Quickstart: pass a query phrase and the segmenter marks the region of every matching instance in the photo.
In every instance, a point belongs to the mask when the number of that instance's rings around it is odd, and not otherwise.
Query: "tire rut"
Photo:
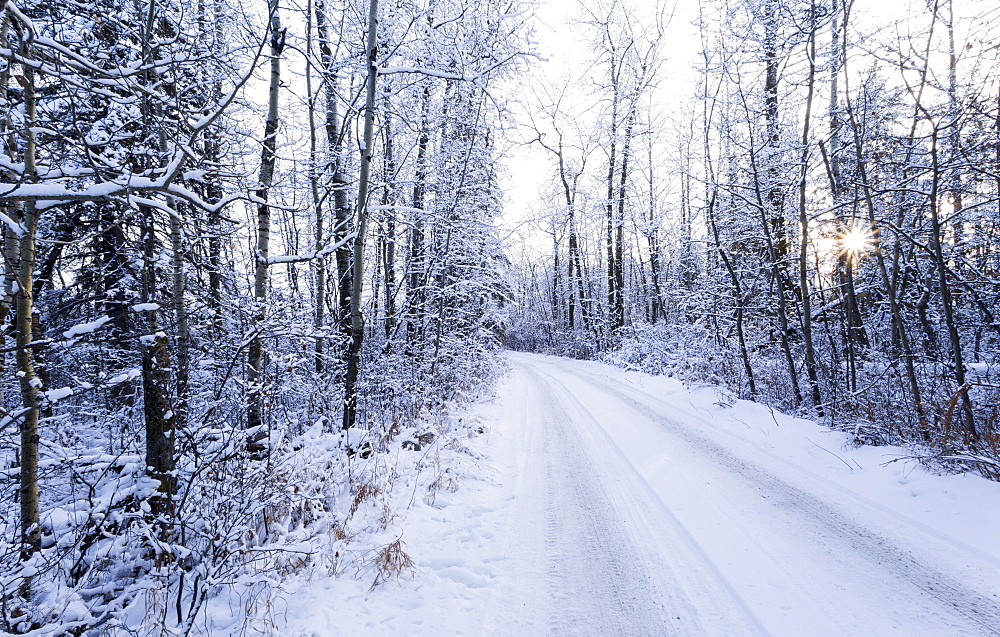
[[[600,427],[586,409],[578,414],[579,403],[560,381],[530,366],[522,367],[540,400],[539,426],[544,422],[549,498],[570,493],[571,506],[562,506],[560,517],[571,511],[586,512],[572,531],[563,526],[561,539],[549,543],[581,546],[589,579],[580,588],[590,600],[600,600],[596,605],[562,614],[551,619],[550,632],[561,632],[563,626],[571,626],[572,634],[673,635],[736,634],[767,634],[754,615],[725,580],[623,455],[610,452],[601,435]],[[577,468],[578,475],[560,473],[555,467]]]
[[[738,457],[718,444],[679,422],[664,416],[659,409],[628,391],[587,374],[582,374],[574,370],[574,376],[618,400],[661,427],[722,468],[738,477],[783,515],[797,518],[813,532],[821,543],[848,552],[858,552],[891,576],[937,602],[943,608],[927,611],[928,618],[941,617],[941,611],[961,617],[975,625],[979,634],[1000,635],[1000,611],[997,599],[990,599],[949,576],[923,563],[911,553],[893,544],[891,540],[848,519],[842,513],[816,497],[769,473],[761,467]]]
[[[658,607],[658,597],[648,587],[649,577],[641,572],[641,563],[631,549],[627,538],[609,524],[617,517],[609,496],[594,477],[581,470],[590,463],[582,444],[569,425],[569,418],[546,380],[531,374],[538,384],[546,387],[540,419],[543,427],[546,489],[546,514],[545,543],[549,594],[553,604],[548,624],[549,634],[621,634],[640,635],[671,634],[664,620],[650,617],[649,609]],[[560,471],[559,468],[576,468],[578,471]]]

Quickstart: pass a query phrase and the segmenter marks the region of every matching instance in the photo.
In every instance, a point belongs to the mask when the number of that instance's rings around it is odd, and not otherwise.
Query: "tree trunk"
[[[768,213],[773,210],[771,201],[762,190],[761,169],[757,162],[757,149],[751,145],[749,156],[755,198],[766,248],[765,260],[769,269],[776,302],[778,307],[777,316],[780,335],[780,344],[788,371],[793,397],[796,405],[802,404],[802,396],[793,354],[791,350],[789,321],[788,320],[788,304],[785,294],[784,276],[782,272],[782,261],[779,255],[778,241],[773,234],[774,226]]]
[[[411,201],[415,216],[409,232],[409,252],[406,276],[407,287],[406,304],[407,334],[406,351],[411,355],[415,355],[418,345],[423,336],[421,327],[426,296],[423,279],[426,254],[424,242],[424,213],[427,167],[427,158],[429,143],[429,114],[430,92],[426,86],[422,93],[420,131],[418,139],[414,182]]]
[[[829,143],[829,153],[824,153],[828,165],[831,193],[834,205],[838,206],[838,230],[842,236],[856,230],[856,222],[842,211],[847,209],[839,207],[845,204],[845,186],[842,165],[843,142],[841,136],[842,121],[839,100],[839,75],[842,69],[845,50],[841,38],[841,30],[845,33],[848,22],[848,7],[842,7],[839,0],[831,0],[830,79],[830,100],[828,113],[830,132]],[[858,348],[868,347],[869,343],[859,305],[853,274],[852,256],[845,251],[837,257],[836,272],[838,290],[844,300],[845,341],[848,352],[848,365],[853,370],[856,365]]]
[[[176,479],[174,475],[174,433],[175,414],[170,405],[170,363],[166,335],[158,328],[157,309],[147,311],[147,330],[142,345],[143,410],[146,436],[146,451],[145,460],[147,475],[158,482],[157,494],[150,499],[151,512],[157,520],[161,535],[165,539],[171,526]],[[158,255],[156,237],[155,208],[148,205],[138,205],[142,249],[141,298],[144,304],[154,302],[157,295],[156,266]],[[155,43],[159,16],[155,1],[147,5],[145,21],[142,33],[142,53],[146,69],[142,78],[144,85],[150,87],[158,85],[158,79],[153,63],[157,53]],[[164,156],[166,130],[164,130],[160,105],[147,95],[142,104],[144,131],[156,155]],[[137,157],[141,169],[149,169],[156,164],[155,154],[151,152],[144,157]]]
[[[805,364],[813,402],[819,416],[823,417],[824,413],[820,391],[812,329],[811,296],[809,288],[809,265],[808,261],[809,235],[809,220],[807,206],[808,147],[811,113],[815,83],[815,16],[816,8],[814,4],[810,9],[813,22],[807,46],[807,53],[809,69],[807,84],[807,91],[802,138],[801,163],[799,183],[799,214],[800,236],[799,265],[799,294],[802,305],[802,315],[803,343],[805,350]]]
[[[625,327],[624,282],[624,225],[626,194],[631,141],[636,114],[637,106],[634,102],[630,106],[623,143],[620,177],[617,198],[617,209],[615,221],[614,280],[614,303],[612,307],[613,323],[613,328],[616,333],[621,331]]]
[[[766,0],[763,8],[765,33],[763,47],[765,71],[764,106],[766,137],[765,174],[766,198],[757,193],[758,202],[761,206],[762,225],[767,246],[767,257],[770,262],[770,271],[778,307],[778,318],[781,345],[789,372],[795,404],[801,404],[802,400],[794,358],[791,352],[788,302],[785,291],[794,289],[785,272],[786,262],[790,252],[787,231],[787,223],[784,211],[785,195],[780,176],[781,140],[780,136],[778,91],[779,77],[778,38],[779,26],[777,13],[779,6],[778,0]],[[755,164],[753,169],[756,177],[759,173]],[[751,155],[751,161],[757,162]]]
[[[951,348],[953,371],[958,387],[955,394],[961,394],[961,407],[965,428],[970,439],[974,442],[979,438],[975,423],[973,407],[966,379],[962,345],[955,315],[951,286],[948,280],[948,268],[943,252],[941,240],[942,228],[939,215],[939,168],[937,131],[935,128],[931,138],[932,172],[931,190],[929,203],[931,220],[930,245],[937,270],[942,309],[946,324]]]
[[[170,215],[170,226],[172,253],[172,302],[176,325],[176,368],[175,375],[177,402],[175,408],[175,426],[183,426],[188,412],[188,394],[190,359],[190,345],[191,339],[188,314],[185,302],[186,282],[184,268],[184,254],[185,250],[180,222],[176,216]]]
[[[377,50],[376,45],[378,4],[377,0],[369,0],[368,31],[366,48],[367,76],[367,85],[356,216],[357,230],[353,253],[353,283],[351,295],[351,335],[345,380],[345,401],[342,427],[347,430],[355,425],[357,405],[357,385],[364,334],[364,326],[362,310],[364,238],[368,217],[369,178],[371,166],[377,68]]]
[[[385,155],[385,183],[383,197],[383,204],[386,208],[385,238],[384,242],[383,261],[385,296],[385,310],[384,333],[388,344],[395,330],[396,322],[396,273],[395,269],[396,253],[396,212],[393,208],[396,202],[394,184],[396,168],[394,153],[393,134],[390,115],[391,111],[388,94],[384,97],[386,118],[384,151]]]
[[[766,169],[767,173],[767,200],[769,207],[767,222],[773,245],[775,262],[778,264],[777,275],[780,279],[779,288],[782,292],[786,287],[784,271],[784,263],[790,253],[787,235],[787,225],[784,213],[785,194],[779,171],[781,151],[781,142],[779,126],[778,76],[780,61],[778,57],[778,0],[765,0],[764,11],[765,38],[763,46],[765,70],[764,100],[767,143]]]
[[[25,413],[20,422],[20,456],[19,483],[21,542],[21,557],[26,560],[41,549],[39,488],[38,481],[39,457],[39,383],[35,369],[32,347],[33,281],[35,261],[35,242],[38,226],[39,214],[34,203],[29,201],[24,204],[23,233],[20,238],[16,303],[14,325],[17,349],[16,360],[23,408]],[[34,181],[36,174],[36,139],[34,130],[36,115],[34,68],[24,64],[24,107],[25,111],[24,154],[25,176],[29,182]]]
[[[561,276],[561,266],[560,261],[558,236],[555,228],[553,228],[552,236],[553,240],[552,252],[553,262],[553,269],[552,284],[550,298],[552,325],[554,329],[560,328],[560,318],[562,291]],[[552,335],[550,329],[549,334],[551,340]]]
[[[217,335],[221,333],[223,320],[222,298],[223,282],[222,223],[222,211],[214,207],[208,212],[208,268],[209,296],[208,303],[211,314],[211,325],[213,333]],[[209,165],[220,165],[222,161],[220,143],[220,126],[214,126],[205,132],[204,141],[204,158]],[[223,199],[223,193],[219,175],[208,175],[204,185],[204,195],[207,202],[215,205]],[[215,42],[221,41],[221,2],[213,2],[214,19],[212,20],[213,38]],[[206,103],[205,116],[211,111],[211,105],[221,100],[223,93],[221,80],[217,77],[212,86],[212,99]]]
[[[666,315],[663,308],[663,298],[661,289],[662,269],[660,262],[660,249],[658,233],[655,223],[656,200],[654,183],[655,171],[653,160],[653,143],[647,145],[648,195],[648,222],[650,226],[647,231],[647,240],[650,259],[650,267],[654,293],[650,303],[649,323],[655,324],[661,316],[666,320]]]
[[[872,234],[873,250],[877,267],[889,305],[894,334],[899,340],[900,354],[903,361],[910,393],[918,420],[918,424],[924,441],[929,441],[930,437],[919,384],[916,375],[912,349],[897,296],[896,286],[887,266],[885,256],[881,248],[881,233],[875,210],[874,198],[868,177],[858,125],[848,100],[847,112],[853,135],[856,158],[861,181],[863,197]]]
[[[16,305],[19,245],[18,236],[7,224],[3,224],[2,234],[3,278],[0,293],[0,346],[6,346],[7,323],[13,323],[14,316],[12,312]],[[0,116],[0,147],[12,163],[17,159],[11,117],[12,108]],[[0,101],[9,105],[8,86],[12,64],[6,63],[0,69]],[[23,218],[21,208],[17,203],[5,202],[0,205],[0,211],[13,221]],[[7,42],[10,31],[10,18],[5,12],[0,18],[0,41]],[[20,176],[12,172],[0,169],[0,180],[4,183],[16,183]],[[7,405],[3,390],[4,385],[0,383],[0,410],[7,411]],[[6,369],[6,354],[0,354],[0,374]]]
[[[337,319],[338,331],[345,344],[351,337],[350,317],[350,301],[352,285],[350,232],[352,228],[348,190],[349,186],[344,166],[344,140],[345,132],[338,114],[336,89],[337,75],[334,69],[334,59],[327,17],[325,0],[318,0],[316,7],[317,30],[320,40],[320,63],[324,74],[325,100],[325,126],[328,151],[331,155],[332,169],[331,186],[333,190],[334,212],[333,242],[338,246],[335,251],[335,260],[337,272]]]
[[[310,150],[309,179],[314,215],[313,234],[313,249],[315,253],[311,266],[314,272],[313,289],[314,362],[314,369],[317,374],[322,373],[324,366],[324,340],[322,333],[325,317],[326,271],[326,260],[320,253],[324,244],[325,223],[323,207],[324,198],[320,190],[320,175],[324,172],[319,163],[316,118],[316,103],[317,95],[313,87],[312,64],[307,64],[305,71]],[[311,0],[307,6],[306,15],[307,57],[313,58],[313,9]],[[325,17],[319,17],[320,12],[325,10],[321,0],[316,7],[317,23],[324,26],[317,29],[321,39],[321,70],[325,75],[326,69],[322,52],[327,45],[322,39],[324,35]],[[321,82],[325,78],[321,75]]]
[[[11,229],[4,224],[3,231],[2,255],[4,259],[3,289],[0,293],[0,337],[6,347],[6,335],[9,325],[12,329],[15,318],[14,314],[17,302],[19,267],[20,242],[18,235]],[[23,219],[22,207],[12,204],[3,206],[3,212],[12,220]],[[8,411],[6,400],[3,396],[4,392],[0,390],[0,409]],[[0,354],[0,372],[5,371],[7,363],[5,354]]]
[[[270,208],[267,202],[273,179],[276,157],[276,142],[278,123],[279,90],[281,85],[280,64],[285,35],[280,25],[278,0],[269,0],[270,20],[270,43],[271,55],[268,111],[262,148],[259,184],[256,194],[258,199],[257,212],[257,248],[255,258],[255,277],[254,294],[255,304],[254,331],[248,350],[248,370],[247,379],[250,392],[249,397],[247,425],[252,429],[262,425],[262,368],[263,360],[261,332],[265,316],[264,309],[267,296],[268,263],[270,234]]]
[[[618,125],[619,89],[616,53],[613,45],[610,52],[610,72],[612,85],[611,112],[611,119],[609,129],[609,160],[607,178],[607,189],[605,209],[606,234],[605,238],[607,266],[606,284],[607,288],[607,308],[611,318],[610,325],[612,333],[617,326],[617,318],[614,314],[618,304],[617,274],[615,240],[614,196],[616,191],[615,184]]]
[[[103,230],[97,240],[97,255],[100,269],[97,284],[98,293],[102,298],[100,305],[104,313],[110,317],[109,331],[108,356],[105,362],[106,368],[113,377],[130,366],[128,357],[133,347],[127,343],[133,329],[127,292],[122,283],[127,273],[129,258],[126,235],[120,217],[122,209],[110,203],[103,207],[101,218]],[[113,386],[108,393],[111,406],[132,405],[135,401],[136,387],[130,380]]]

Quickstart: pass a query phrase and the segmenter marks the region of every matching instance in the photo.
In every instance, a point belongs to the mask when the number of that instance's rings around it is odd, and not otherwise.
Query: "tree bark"
[[[840,0],[831,0],[831,22],[830,59],[830,99],[828,113],[830,133],[828,145],[829,153],[823,152],[828,168],[831,193],[834,205],[837,206],[838,230],[842,236],[856,230],[856,222],[844,212],[846,186],[843,171],[842,157],[844,145],[841,136],[842,123],[839,99],[839,77],[846,52],[841,36],[842,29],[845,35],[848,22],[848,7],[842,7]],[[854,280],[852,256],[845,251],[837,257],[836,272],[838,290],[844,301],[845,338],[848,357],[848,366],[853,371],[848,381],[849,390],[856,389],[853,374],[858,362],[857,349],[868,347],[869,343],[858,299]]]
[[[353,283],[351,295],[351,335],[345,379],[345,399],[342,428],[349,429],[355,425],[357,414],[357,386],[364,335],[364,324],[362,310],[365,232],[368,219],[369,178],[371,167],[377,69],[377,32],[378,0],[369,0],[367,45],[366,43],[367,85],[356,216],[357,235],[354,242],[353,259]]]
[[[386,117],[384,138],[385,166],[385,183],[382,202],[386,209],[386,215],[384,243],[382,256],[383,260],[385,295],[385,310],[384,333],[387,345],[395,331],[396,323],[396,272],[395,268],[396,254],[396,213],[393,207],[396,202],[394,183],[396,168],[394,153],[393,132],[391,124],[391,109],[389,105],[389,95],[384,97]]]
[[[938,208],[939,204],[939,167],[937,130],[935,129],[931,138],[932,175],[930,199],[929,203],[931,224],[930,237],[930,246],[933,253],[938,276],[938,284],[941,297],[942,312],[944,316],[951,348],[953,369],[953,373],[958,387],[955,394],[961,394],[961,407],[966,433],[974,443],[979,437],[975,422],[973,407],[967,384],[962,344],[955,316],[951,286],[948,280],[948,268],[943,252],[941,239],[942,229]]]
[[[175,426],[183,426],[188,413],[188,390],[190,370],[190,349],[191,337],[187,307],[185,303],[186,283],[184,263],[185,244],[183,240],[180,220],[171,214],[170,225],[172,256],[171,262],[172,274],[172,303],[176,324],[176,366],[175,375],[177,402],[175,408]]]
[[[918,425],[925,442],[930,440],[928,424],[923,405],[920,387],[917,378],[913,358],[913,353],[897,295],[896,286],[887,266],[885,256],[881,248],[881,231],[876,216],[874,198],[868,176],[858,125],[848,98],[847,112],[853,135],[855,151],[863,197],[872,234],[872,240],[876,263],[889,306],[894,333],[899,340],[900,354],[902,358],[911,397],[918,420]]]
[[[20,422],[20,454],[19,485],[21,541],[21,557],[26,560],[41,549],[40,511],[38,475],[39,463],[39,381],[36,373],[32,348],[33,282],[35,259],[35,243],[39,218],[39,213],[34,202],[25,202],[22,223],[24,234],[20,237],[16,303],[14,325],[17,349],[16,358],[24,416]],[[23,65],[25,110],[24,153],[25,176],[29,182],[34,181],[36,173],[36,136],[34,130],[36,119],[35,78],[33,67]]]
[[[254,332],[248,348],[248,368],[247,379],[250,392],[249,396],[247,425],[252,429],[262,425],[262,368],[263,358],[261,333],[265,316],[264,309],[267,296],[268,265],[270,232],[270,208],[267,202],[273,179],[276,157],[276,144],[278,121],[279,92],[281,84],[280,63],[286,35],[280,24],[278,0],[269,0],[270,20],[270,75],[268,111],[262,148],[259,184],[256,193],[258,199],[257,212],[257,248],[255,256],[255,276],[254,295],[255,303]]]
[[[616,51],[609,34],[610,56],[610,78],[612,83],[611,118],[609,129],[609,160],[607,178],[607,189],[605,209],[606,234],[605,239],[607,264],[606,262],[607,309],[611,319],[609,327],[613,333],[617,325],[617,318],[614,313],[618,305],[617,270],[616,264],[614,203],[617,154],[618,116],[620,89],[618,79]]]
[[[815,17],[817,9],[814,4],[810,9],[812,24],[807,46],[808,68],[807,92],[802,137],[801,162],[799,184],[799,223],[800,227],[799,264],[799,294],[802,306],[802,315],[803,343],[805,351],[805,363],[813,404],[821,418],[824,414],[817,370],[816,358],[812,332],[811,296],[809,286],[809,274],[808,251],[810,243],[809,238],[809,220],[807,206],[808,149],[811,114],[815,84]]]
[[[426,293],[424,284],[426,252],[424,238],[424,211],[426,186],[425,182],[428,168],[426,164],[430,140],[429,135],[429,125],[430,91],[426,86],[422,93],[420,130],[418,138],[414,181],[411,200],[412,206],[415,210],[413,222],[409,231],[409,251],[406,275],[407,288],[406,301],[406,351],[414,356],[418,348],[418,343],[423,337],[422,323]]]
[[[761,169],[757,161],[758,149],[753,145],[751,137],[751,147],[748,155],[753,183],[753,190],[766,248],[764,259],[770,274],[776,302],[778,307],[777,314],[780,344],[788,371],[793,397],[796,405],[802,404],[802,396],[793,354],[791,348],[788,315],[788,304],[785,294],[784,276],[782,272],[781,261],[773,232],[773,219],[769,217],[772,203],[762,190],[762,180],[766,187],[767,180],[761,179]],[[750,113],[746,111],[746,116],[750,118]]]
[[[312,198],[314,219],[313,230],[313,249],[316,255],[310,264],[314,272],[313,308],[314,344],[314,369],[317,374],[324,370],[324,340],[321,334],[325,319],[326,268],[326,258],[320,255],[324,243],[325,223],[323,204],[324,199],[320,189],[320,176],[322,172],[319,162],[316,117],[316,103],[317,95],[313,87],[312,64],[307,64],[305,71],[310,152],[309,179]],[[318,17],[325,9],[322,0],[315,6],[317,29],[321,39],[321,64],[322,73],[326,74],[325,56],[322,52],[328,45],[323,39],[325,28],[325,17]],[[306,10],[307,57],[313,58],[313,6],[310,0]],[[325,78],[321,75],[321,82]]]
[[[776,271],[779,278],[778,286],[782,293],[786,286],[784,264],[790,253],[787,235],[787,223],[784,214],[785,194],[779,171],[781,148],[778,90],[779,81],[778,34],[779,26],[777,13],[779,5],[778,0],[765,0],[764,9],[764,23],[765,33],[763,46],[765,70],[764,105],[767,141],[766,172],[767,176],[768,230],[772,238],[774,253],[773,257],[778,266]]]
[[[157,309],[147,311],[147,333],[144,337],[142,347],[143,410],[146,438],[146,454],[145,459],[147,475],[158,482],[157,494],[150,499],[151,512],[157,519],[162,538],[166,538],[171,526],[176,479],[174,475],[174,444],[175,414],[170,403],[170,359],[166,335],[158,328]],[[157,295],[156,265],[158,256],[156,236],[155,209],[148,205],[138,205],[142,251],[141,298],[144,304],[154,302]],[[156,154],[162,164],[166,143],[162,107],[150,94],[145,97],[142,105],[145,141],[151,145],[154,152],[138,157],[142,169],[149,169],[157,164]],[[157,53],[156,46],[159,15],[156,2],[152,1],[147,5],[142,37],[143,62],[147,67],[142,79],[145,86],[152,87],[159,83],[153,62]]]
[[[349,183],[346,174],[344,143],[345,131],[339,116],[336,90],[338,77],[334,67],[334,57],[326,10],[326,0],[318,0],[316,7],[317,30],[320,41],[320,63],[324,73],[325,117],[326,140],[332,168],[331,187],[333,191],[334,211],[333,242],[337,245],[334,258],[337,272],[337,321],[338,331],[345,344],[351,339],[350,314],[350,303],[352,284],[352,275],[350,234],[352,230],[351,211],[348,194]]]
[[[623,143],[620,176],[617,197],[617,210],[615,219],[614,277],[614,294],[612,310],[614,331],[618,333],[625,327],[624,280],[624,225],[626,197],[631,141],[636,115],[637,106],[634,99],[629,110]]]
[[[18,235],[3,223],[2,236],[3,275],[0,293],[0,340],[5,347],[6,335],[8,323],[13,326],[16,303],[19,252],[20,248]],[[10,109],[0,117],[0,147],[12,163],[16,161],[17,155]],[[4,64],[0,70],[0,99],[4,104],[8,103],[8,83],[10,78],[11,64]],[[19,203],[5,202],[0,205],[0,211],[13,220],[21,219],[23,215]],[[0,41],[6,42],[10,31],[10,17],[5,13],[0,16]],[[4,170],[0,172],[0,179],[5,183],[16,183],[20,176],[15,173]],[[7,404],[0,384],[0,410],[7,411]],[[0,354],[0,373],[6,369],[6,354]]]

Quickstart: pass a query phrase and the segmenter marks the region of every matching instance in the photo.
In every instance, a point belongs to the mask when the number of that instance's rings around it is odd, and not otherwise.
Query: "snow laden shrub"
[[[558,329],[549,321],[533,321],[530,317],[520,316],[511,321],[505,335],[504,346],[509,350],[556,355],[585,360],[593,358],[597,352],[596,345],[587,333],[577,330]]]
[[[18,536],[17,517],[10,509],[18,501],[14,493],[16,480],[4,480],[1,496],[4,502],[2,542],[0,546],[0,589],[3,595],[2,630],[10,633],[61,634],[108,624],[123,613],[128,605],[140,596],[147,586],[135,576],[154,571],[162,556],[149,521],[147,500],[156,491],[157,483],[145,476],[141,454],[130,448],[113,454],[94,447],[80,452],[54,443],[46,444],[42,463],[47,483],[60,485],[58,492],[50,494],[42,519],[42,549],[26,561],[21,561],[15,540]],[[32,592],[32,606],[19,605],[28,590]]]
[[[413,563],[404,546],[405,511],[415,500],[431,506],[444,506],[440,495],[459,488],[463,463],[476,462],[461,440],[478,433],[475,424],[462,418],[460,405],[483,388],[467,386],[464,399],[444,386],[431,384],[416,392],[394,397],[395,409],[377,412],[369,401],[364,428],[339,432],[339,420],[321,419],[294,435],[295,422],[276,426],[256,447],[248,448],[245,429],[207,426],[196,437],[200,455],[180,463],[175,515],[165,530],[146,504],[159,485],[145,475],[141,454],[130,450],[113,456],[99,451],[84,455],[53,445],[46,456],[49,485],[62,472],[67,492],[44,510],[43,550],[28,562],[20,561],[14,542],[16,516],[5,510],[0,583],[6,600],[3,632],[39,634],[132,634],[133,627],[142,627],[140,634],[209,634],[222,628],[206,615],[206,606],[215,603],[238,609],[239,630],[273,632],[279,623],[273,609],[284,600],[283,585],[297,578],[340,576],[360,578],[374,586],[410,575]],[[11,606],[17,588],[28,582],[33,588],[32,607]],[[5,483],[5,502],[13,502],[13,480]],[[445,379],[465,367],[454,363]],[[489,377],[497,372],[482,368],[477,371]]]
[[[11,633],[50,634],[113,634],[119,629],[141,625],[149,632],[172,625],[186,635],[209,593],[233,582],[264,553],[252,552],[268,523],[263,513],[271,501],[275,472],[258,470],[260,463],[247,453],[244,432],[231,428],[202,428],[198,433],[199,455],[185,457],[178,467],[179,488],[169,517],[156,514],[149,505],[160,484],[147,476],[139,436],[122,436],[132,442],[123,449],[110,452],[98,445],[81,450],[54,441],[68,436],[50,423],[43,449],[44,478],[47,488],[42,517],[43,548],[26,562],[18,556],[16,518],[9,509],[17,499],[4,492],[3,543],[0,547],[0,588],[4,594],[3,631]],[[4,481],[5,491],[13,491],[14,481]],[[30,606],[18,604],[27,597],[33,601]]]
[[[610,364],[651,374],[668,376],[690,385],[715,385],[725,388],[741,398],[754,400],[782,409],[794,409],[788,390],[789,383],[781,352],[771,333],[761,325],[749,325],[746,334],[750,361],[755,377],[755,392],[751,391],[745,367],[737,349],[703,319],[688,323],[669,324],[659,323],[654,325],[643,323],[634,325],[622,337],[617,347],[602,354],[601,360]]]
[[[553,326],[551,321],[528,321],[514,320],[506,331],[504,344],[506,348],[515,351],[526,352],[547,353],[551,350],[553,343]]]
[[[242,518],[244,544],[227,541],[230,548],[218,554],[233,556],[210,582],[211,603],[243,606],[247,619],[242,629],[258,631],[274,622],[273,607],[287,602],[282,591],[294,579],[320,577],[356,577],[374,586],[412,576],[414,563],[405,546],[406,510],[413,505],[445,506],[443,495],[458,489],[465,472],[475,472],[478,459],[462,441],[485,432],[463,414],[463,407],[489,390],[502,369],[494,335],[487,330],[453,335],[428,343],[422,356],[373,340],[364,352],[364,366],[356,427],[346,431],[340,430],[340,413],[335,408],[303,428],[290,419],[274,430],[266,441],[267,460],[242,459],[250,474],[231,474],[224,483],[245,485],[246,494],[237,504],[240,511],[220,512],[220,519]],[[299,397],[287,409],[308,403],[308,383],[293,393]],[[197,507],[204,512],[211,502],[211,497]],[[206,519],[205,528],[218,523]]]
[[[714,341],[710,332],[697,325],[676,326],[660,324],[655,325],[641,324],[634,327],[630,333],[622,339],[618,348],[602,355],[602,360],[607,363],[656,375],[664,375],[692,384],[715,384],[729,386],[736,380],[735,363],[730,352],[718,346]]]
[[[830,361],[817,367],[820,389],[825,398],[823,421],[833,428],[849,434],[857,445],[905,445],[915,457],[937,471],[973,471],[990,479],[1000,479],[1000,436],[996,434],[1000,400],[995,366],[979,362],[967,366],[968,384],[957,391],[948,381],[948,366],[925,358],[913,363],[922,398],[923,414],[914,409],[904,368],[884,353],[869,349],[849,367],[819,344],[820,360]],[[697,322],[683,325],[638,325],[622,338],[619,347],[602,355],[602,360],[626,368],[676,378],[686,383],[720,385],[740,396],[792,413],[802,409],[793,399],[786,360],[772,332],[750,322],[746,331],[749,362],[754,374],[756,392],[750,392],[743,362],[731,343],[720,344],[713,333]],[[979,439],[974,441],[960,421],[963,393],[968,391],[977,407],[976,421],[982,423]],[[792,342],[793,358],[803,360],[801,342]],[[799,378],[800,392],[808,391],[805,378]],[[816,417],[815,411],[804,414]]]
[[[1000,464],[1000,438],[997,433],[999,391],[994,367],[987,364],[969,364],[967,370],[968,384],[957,390],[946,381],[949,371],[947,365],[931,360],[922,360],[914,363],[915,378],[922,392],[923,415],[916,413],[910,398],[910,391],[904,369],[880,352],[870,351],[856,365],[853,374],[858,390],[853,392],[837,391],[838,383],[830,383],[826,390],[831,397],[828,418],[832,427],[851,433],[858,444],[906,444],[915,456],[939,468],[962,471],[973,470],[991,479],[1000,477],[997,469]],[[974,441],[960,421],[961,400],[967,391],[974,400],[976,421],[981,423],[980,440]],[[845,370],[833,370],[832,373],[846,374]]]
[[[442,494],[457,489],[462,473],[455,467],[471,458],[461,441],[476,432],[476,425],[462,418],[460,408],[486,390],[502,370],[494,336],[485,331],[443,337],[419,357],[374,347],[367,351],[359,426],[347,432],[340,431],[340,366],[328,360],[325,374],[316,374],[310,343],[293,336],[276,337],[268,368],[265,405],[268,425],[260,432],[248,431],[243,424],[225,350],[195,361],[189,417],[177,433],[177,490],[169,517],[158,516],[148,505],[160,485],[147,476],[138,404],[108,414],[95,411],[107,399],[101,388],[65,398],[47,409],[51,414],[42,420],[43,547],[29,562],[21,559],[18,544],[16,428],[3,430],[4,466],[0,511],[0,589],[4,602],[0,617],[1,632],[40,634],[130,634],[130,627],[142,626],[141,634],[212,632],[205,607],[219,599],[247,618],[244,629],[268,631],[283,584],[296,577],[355,576],[375,584],[406,576],[410,562],[402,541],[405,509],[415,501],[439,507]],[[86,347],[79,346],[78,360],[87,361]],[[60,382],[72,380],[63,370]]]
[[[505,368],[496,336],[485,327],[463,337],[457,334],[443,335],[437,342],[420,346],[420,351],[408,350],[404,347],[385,347],[368,361],[358,409],[368,423],[370,442],[379,448],[404,433],[411,437],[410,443],[419,445],[420,429],[424,426],[433,435],[437,428],[444,426],[452,410],[474,400],[492,387]]]

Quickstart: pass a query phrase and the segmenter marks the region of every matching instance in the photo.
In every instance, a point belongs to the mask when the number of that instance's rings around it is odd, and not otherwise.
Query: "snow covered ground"
[[[741,401],[733,401],[714,387],[687,389],[674,381],[596,364],[535,355],[511,354],[512,372],[501,384],[496,401],[480,409],[487,433],[470,440],[472,464],[464,468],[457,492],[440,489],[432,501],[416,497],[402,524],[404,548],[416,565],[415,574],[368,591],[371,578],[349,576],[304,582],[271,601],[274,632],[284,635],[913,635],[1000,635],[1000,485],[974,476],[932,476],[894,447],[850,448],[848,436]]]

